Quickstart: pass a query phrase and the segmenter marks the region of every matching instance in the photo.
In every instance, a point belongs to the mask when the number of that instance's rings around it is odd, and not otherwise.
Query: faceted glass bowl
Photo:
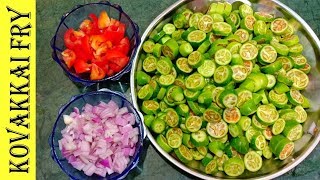
[[[53,128],[51,136],[49,138],[49,144],[51,147],[51,157],[60,167],[71,179],[121,179],[125,178],[130,171],[137,166],[140,158],[140,154],[142,150],[143,140],[145,136],[145,132],[143,126],[143,121],[142,116],[124,96],[120,93],[104,89],[99,91],[90,92],[72,97],[69,102],[62,106],[59,111],[58,116]],[[103,178],[97,175],[89,177],[83,173],[85,172],[75,169],[71,164],[69,164],[67,158],[63,157],[59,147],[58,141],[63,138],[61,132],[66,126],[63,119],[63,115],[72,113],[75,106],[80,109],[88,103],[92,105],[98,105],[102,101],[107,103],[112,100],[120,107],[127,107],[129,113],[133,113],[136,118],[136,124],[132,127],[138,127],[139,131],[138,141],[136,145],[136,150],[135,154],[131,157],[131,161],[129,163],[127,167],[121,174],[115,173],[106,176],[106,178]]]
[[[133,22],[129,16],[125,13],[119,5],[108,2],[100,2],[98,3],[92,3],[81,5],[76,6],[69,12],[63,15],[57,29],[55,34],[51,41],[52,53],[52,57],[60,66],[71,80],[75,82],[81,83],[86,86],[87,86],[104,81],[109,80],[115,81],[120,79],[123,75],[131,70],[132,60],[136,53],[138,47],[140,43],[139,32],[139,28],[137,24]],[[114,75],[109,77],[106,76],[104,79],[94,81],[84,77],[77,75],[74,71],[70,70],[63,61],[62,57],[61,52],[66,49],[64,42],[64,35],[67,29],[71,28],[78,29],[81,23],[85,19],[87,19],[89,14],[92,13],[98,16],[101,11],[105,10],[109,16],[114,19],[118,20],[126,25],[126,30],[125,35],[130,39],[129,63],[121,71]]]

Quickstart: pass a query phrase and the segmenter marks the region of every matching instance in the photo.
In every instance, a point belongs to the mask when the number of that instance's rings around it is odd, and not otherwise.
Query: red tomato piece
[[[85,32],[83,33],[90,35],[88,34],[92,34],[92,32],[93,24],[91,20],[87,19],[86,19],[84,20],[83,20],[79,27],[81,31]]]
[[[110,25],[120,26],[119,25],[120,23],[121,22],[115,19],[111,18]]]
[[[76,60],[76,55],[74,51],[69,49],[65,49],[67,50],[64,50],[61,54],[64,61],[68,68],[71,68],[74,64]]]
[[[85,61],[81,59],[79,59],[74,63],[74,67],[77,74],[86,73],[84,72],[89,72],[91,69],[91,64],[89,64]]]
[[[112,69],[108,69],[110,70],[106,71],[106,75],[110,77],[111,76],[115,74],[115,73]]]
[[[121,71],[123,69],[115,63],[110,63],[109,65],[111,71],[112,69],[113,74],[114,74]]]
[[[109,70],[112,69],[114,73],[120,72],[128,63],[129,62],[129,58],[120,51],[112,50],[107,50],[104,56],[101,57],[101,61],[108,63],[109,69]]]
[[[99,30],[98,23],[98,18],[95,14],[91,13],[90,15],[89,13],[89,18],[91,19],[93,28],[94,30],[94,34],[98,34],[102,31]]]
[[[80,27],[79,27],[81,31],[82,31],[87,35],[91,35],[100,33],[99,32],[99,30],[93,21],[88,19],[85,19],[80,25]]]
[[[114,56],[114,57],[109,59],[109,62],[114,64],[118,66],[118,68],[114,68],[114,71],[118,72],[122,70],[128,63],[129,62],[129,58],[127,56],[123,55],[121,56]]]
[[[101,68],[95,64],[92,64],[92,68],[90,76],[91,81],[92,80],[98,80],[103,79],[106,75],[105,71]]]
[[[68,49],[73,49],[78,46],[82,44],[81,40],[85,35],[86,34],[82,31],[76,31],[72,28],[71,28],[67,30],[64,35],[64,40],[65,44]]]
[[[128,37],[124,37],[119,43],[120,44],[118,44],[111,49],[118,51],[119,51],[126,55],[128,55],[128,53],[130,49],[130,43]]]
[[[104,59],[103,59],[99,56],[97,56],[97,58],[92,59],[92,63],[96,64],[98,66],[104,70],[106,73],[109,69],[108,62]]]
[[[101,47],[101,45],[107,41],[107,38],[103,35],[92,35],[90,38],[90,44],[93,49],[96,50],[100,47]]]
[[[81,44],[75,47],[74,50],[78,58],[82,59],[86,61],[91,60],[93,57],[93,53],[91,47],[89,43],[90,43],[90,39],[88,35],[84,36],[81,40]]]
[[[125,25],[119,22],[119,23],[118,27],[117,25],[111,25],[105,29],[104,33],[103,33],[105,37],[109,40],[114,44],[118,44],[123,38],[125,34]]]
[[[107,42],[102,43],[99,47],[95,52],[94,54],[95,58],[102,56],[103,56],[108,52],[106,51],[112,47],[112,43],[109,41],[105,41]]]
[[[124,55],[121,51],[111,50],[107,50],[104,56],[101,56],[101,60],[102,59],[108,62],[112,62],[116,61],[120,58],[126,57],[126,55]]]
[[[125,57],[118,58],[117,60],[113,62],[113,63],[118,65],[120,68],[120,70],[116,72],[122,71],[121,70],[128,64],[129,60],[129,59],[126,55]]]
[[[110,24],[110,19],[106,11],[102,11],[99,16],[98,21],[98,25],[99,29],[103,29],[109,26]]]

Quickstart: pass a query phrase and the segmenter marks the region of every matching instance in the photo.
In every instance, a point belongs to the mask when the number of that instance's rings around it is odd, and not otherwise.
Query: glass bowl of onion
[[[136,167],[139,161],[145,135],[145,131],[143,125],[143,117],[124,96],[123,94],[105,89],[97,91],[89,92],[71,97],[69,102],[62,106],[59,111],[58,116],[54,124],[51,136],[49,138],[49,143],[51,147],[51,157],[71,179],[124,179],[130,171]]]

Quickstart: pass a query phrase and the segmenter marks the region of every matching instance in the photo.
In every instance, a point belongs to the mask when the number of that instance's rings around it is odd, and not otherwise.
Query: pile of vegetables
[[[283,160],[290,156],[294,149],[294,141],[300,139],[303,134],[302,124],[307,120],[307,113],[305,109],[310,107],[309,100],[300,93],[308,86],[309,81],[308,74],[311,68],[307,61],[306,57],[302,55],[303,48],[292,24],[285,19],[265,12],[254,12],[250,6],[243,4],[237,9],[233,9],[230,3],[212,3],[205,14],[187,9],[183,9],[172,16],[172,21],[154,29],[142,47],[144,52],[140,57],[140,62],[136,75],[136,79],[140,109],[144,114],[144,122],[154,135],[159,146],[166,152],[171,154],[189,167],[211,175],[221,171],[230,176],[239,176],[246,170],[252,172],[259,171],[263,164],[263,159],[275,158]]]
[[[138,141],[139,130],[137,127],[133,127],[136,119],[134,114],[128,112],[126,107],[119,108],[115,102],[111,100],[107,103],[101,102],[95,106],[87,104],[82,108],[82,111],[75,107],[73,112],[69,115],[63,115],[64,122],[67,126],[61,131],[62,135],[62,139],[58,141],[60,150],[62,154],[74,168],[80,171],[82,170],[88,176],[95,174],[104,177],[108,174],[117,173],[121,174],[125,170],[136,150],[136,144]]]
[[[79,31],[71,28],[66,31],[64,35],[64,41],[66,48],[61,54],[64,62],[69,69],[81,77],[90,79],[91,80],[101,80],[107,76],[109,77],[119,72],[128,64],[129,60],[128,54],[130,49],[130,43],[128,37],[125,36],[126,26],[121,22],[109,17],[106,11],[102,11],[98,17],[94,14],[89,14],[90,19],[86,19],[80,24]]]

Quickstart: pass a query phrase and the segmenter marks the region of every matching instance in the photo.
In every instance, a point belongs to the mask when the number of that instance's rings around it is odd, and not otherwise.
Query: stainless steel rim
[[[159,23],[163,16],[164,16],[172,11],[177,7],[182,4],[192,0],[180,0],[173,4],[155,18],[147,28],[141,38],[141,43],[138,48],[138,52],[135,56],[133,61],[132,70],[130,76],[130,85],[133,104],[135,108],[139,109],[137,102],[137,98],[134,85],[135,79],[135,70],[136,70],[139,58],[139,51],[142,47],[142,44],[147,37],[148,33]],[[266,175],[264,175],[258,178],[250,178],[253,179],[259,179],[263,180],[268,179],[273,179],[280,176],[284,174],[295,167],[300,163],[313,151],[320,141],[320,133],[318,133],[310,145],[308,149],[304,151],[304,153],[297,158],[292,162],[290,163],[284,168],[279,171]],[[202,174],[187,167],[180,162],[175,159],[163,150],[156,142],[156,141],[148,129],[146,127],[147,131],[147,136],[159,152],[167,159],[178,167],[186,172],[199,178],[206,179],[220,179],[222,178],[209,176]],[[320,51],[320,42],[318,38],[309,25],[296,13],[287,6],[280,2],[276,0],[269,0],[276,4],[291,14],[305,29],[309,36],[313,39],[317,49]],[[251,2],[247,0],[237,0],[247,4],[251,4]],[[229,0],[229,2],[235,2],[236,0]]]

